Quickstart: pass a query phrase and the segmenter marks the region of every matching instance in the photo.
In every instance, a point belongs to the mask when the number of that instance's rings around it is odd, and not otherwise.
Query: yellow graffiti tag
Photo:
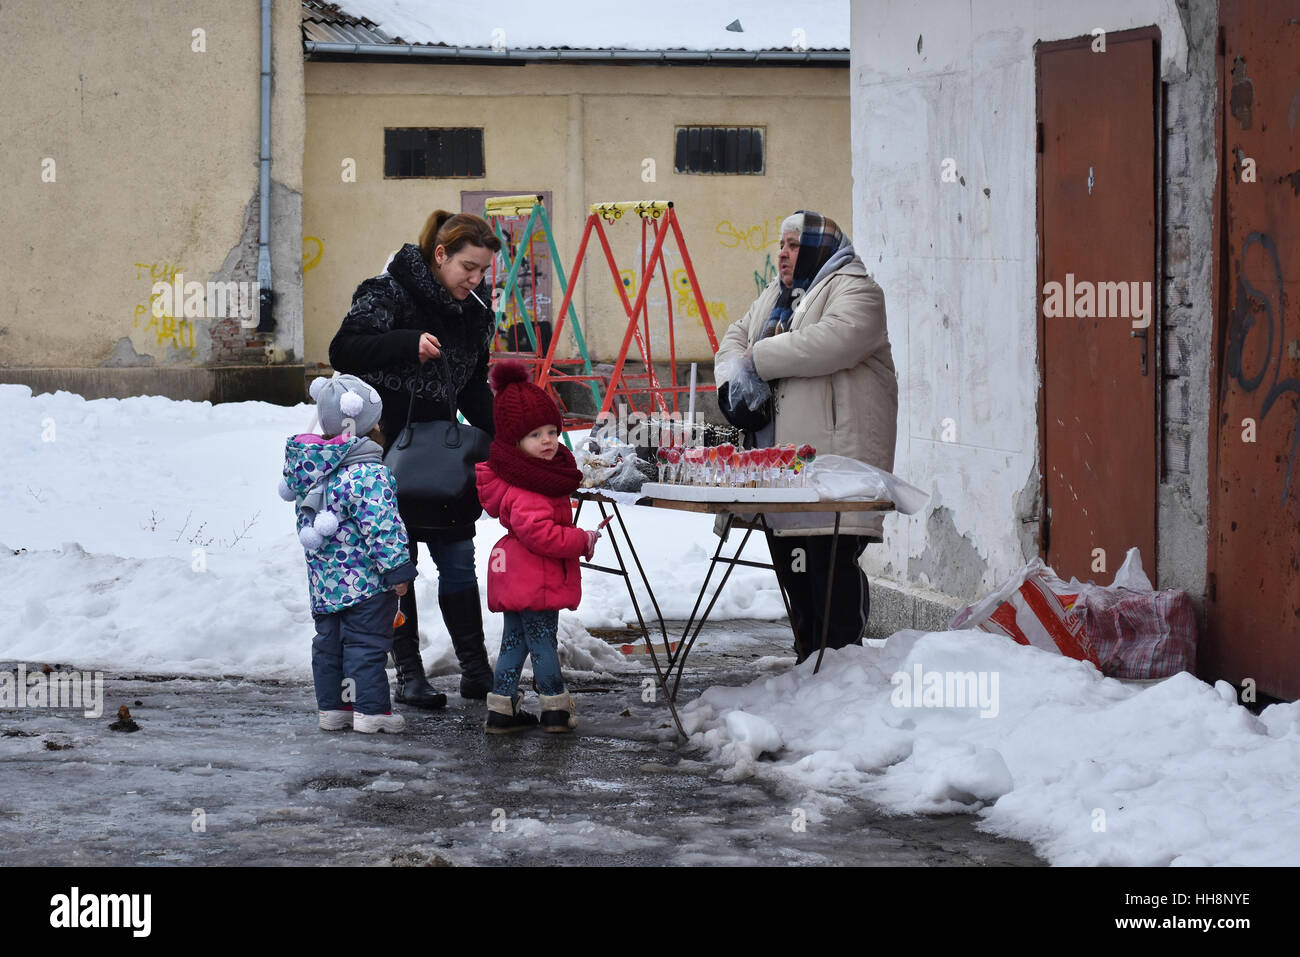
[[[727,248],[739,248],[743,247],[755,252],[760,252],[770,246],[778,245],[780,238],[780,221],[767,220],[762,223],[738,226],[729,221],[722,221],[717,224],[716,230],[720,244]]]
[[[310,270],[320,263],[323,253],[323,243],[320,238],[313,236],[303,236],[302,270],[304,273]],[[314,253],[309,251],[309,244],[314,244],[315,248]]]
[[[675,269],[672,275],[672,282],[678,293],[677,310],[681,313],[691,318],[696,318],[699,324],[703,328],[703,321],[700,315],[698,304],[693,295],[689,277],[685,268]],[[711,320],[727,321],[726,308],[725,303],[718,301],[708,301],[707,310]]]

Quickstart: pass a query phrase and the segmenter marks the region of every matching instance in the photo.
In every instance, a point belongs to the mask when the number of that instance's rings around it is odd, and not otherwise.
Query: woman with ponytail
[[[359,284],[350,309],[329,348],[329,359],[336,371],[356,375],[379,391],[384,406],[380,424],[387,448],[405,426],[414,390],[413,421],[443,420],[459,411],[472,425],[493,434],[493,400],[486,376],[495,323],[486,276],[501,245],[488,223],[476,215],[435,210],[428,218],[417,243],[406,243],[391,258],[384,272]],[[417,542],[425,542],[438,569],[438,601],[461,668],[460,694],[465,698],[485,699],[494,682],[484,646],[480,600],[473,548],[474,521],[451,528],[419,527],[404,516],[409,534],[411,563],[417,563]],[[397,702],[429,709],[444,707],[447,699],[428,685],[419,651],[418,617],[414,588],[401,597],[400,609],[404,622],[395,629],[393,647],[398,683]],[[462,513],[478,516],[479,506],[471,487]]]

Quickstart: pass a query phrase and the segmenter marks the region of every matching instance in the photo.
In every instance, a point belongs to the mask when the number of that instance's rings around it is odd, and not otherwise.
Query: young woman
[[[380,428],[388,447],[406,424],[411,390],[416,391],[412,417],[417,422],[447,419],[458,409],[471,424],[493,434],[493,401],[486,374],[495,327],[486,277],[500,244],[488,223],[476,215],[435,210],[427,220],[417,244],[408,243],[396,252],[381,275],[363,281],[353,295],[352,305],[329,349],[330,362],[337,371],[355,374],[378,389],[384,405]],[[460,694],[466,698],[484,699],[491,689],[494,676],[485,653],[473,542],[474,520],[481,511],[472,485],[453,528],[422,527],[403,514],[410,537],[411,562],[417,561],[417,542],[425,542],[438,569],[439,605],[461,667]],[[445,695],[434,692],[427,682],[419,652],[418,613],[413,587],[401,598],[400,609],[405,621],[394,634],[393,651],[397,666],[398,702],[431,709],[445,706]]]

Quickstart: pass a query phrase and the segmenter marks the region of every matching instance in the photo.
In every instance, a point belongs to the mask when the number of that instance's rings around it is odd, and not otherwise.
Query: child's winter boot
[[[367,733],[385,732],[390,733],[399,733],[405,730],[405,721],[402,715],[394,713],[367,715],[360,712],[354,712],[353,721],[353,729],[358,732]]]
[[[552,696],[544,695],[539,696],[542,710],[540,722],[545,732],[558,733],[567,732],[577,727],[576,705],[571,695],[565,691],[560,694]]]
[[[319,726],[322,730],[331,731],[349,729],[353,727],[353,710],[350,706],[336,710],[319,710]]]
[[[526,730],[537,725],[538,719],[535,715],[521,710],[523,694],[517,694],[513,699],[493,693],[488,693],[486,697],[488,711],[484,731],[489,734],[500,734]]]

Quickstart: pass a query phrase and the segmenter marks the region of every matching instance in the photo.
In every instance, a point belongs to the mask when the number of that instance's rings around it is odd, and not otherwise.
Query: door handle
[[[1148,343],[1147,328],[1140,329],[1131,329],[1129,333],[1131,338],[1137,338],[1141,340],[1140,363],[1140,373],[1143,377],[1148,375]]]

